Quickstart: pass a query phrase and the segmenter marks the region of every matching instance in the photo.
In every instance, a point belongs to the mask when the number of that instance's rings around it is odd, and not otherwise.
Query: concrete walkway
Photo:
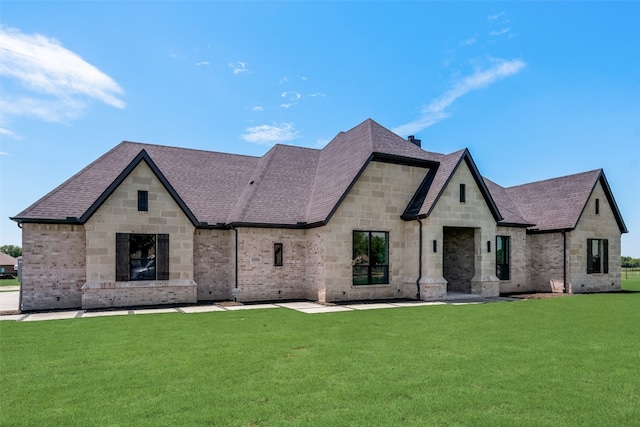
[[[339,305],[326,305],[308,301],[241,305],[194,305],[170,307],[128,309],[96,310],[89,311],[77,310],[0,315],[0,320],[23,321],[35,321],[112,316],[170,313],[186,314],[197,313],[283,308],[295,310],[303,313],[312,314],[353,311],[392,308],[401,308],[450,304],[451,305],[464,305],[503,301],[514,301],[514,299],[506,298],[483,298],[467,295],[463,297],[431,302],[421,301],[376,302]],[[0,292],[0,311],[18,311],[19,292],[13,291],[11,292]]]

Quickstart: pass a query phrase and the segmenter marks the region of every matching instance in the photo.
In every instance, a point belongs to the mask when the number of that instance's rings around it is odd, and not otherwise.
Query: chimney
[[[408,141],[413,144],[414,144],[419,147],[421,147],[421,140],[414,137],[414,135],[410,135],[409,137],[408,135]]]

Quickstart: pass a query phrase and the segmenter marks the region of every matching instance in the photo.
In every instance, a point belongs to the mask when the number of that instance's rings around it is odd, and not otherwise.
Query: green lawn
[[[640,293],[579,296],[466,306],[435,306],[309,315],[286,309],[274,309],[198,314],[159,314],[33,322],[0,322],[0,426],[204,426],[215,425],[248,426],[308,425],[325,426],[415,425],[420,426],[637,426],[640,419]]]
[[[622,289],[625,290],[640,291],[640,270],[636,269],[637,270],[630,270],[632,269],[627,270],[623,269],[622,276]]]
[[[13,279],[0,279],[0,287],[7,286],[19,286],[20,284],[17,277]]]

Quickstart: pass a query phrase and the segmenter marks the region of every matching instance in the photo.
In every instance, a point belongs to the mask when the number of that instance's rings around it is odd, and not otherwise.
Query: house
[[[416,138],[403,139],[370,119],[346,132],[341,132],[322,150],[275,144],[262,158],[129,142],[121,143],[13,218],[23,230],[22,309],[97,308],[236,299],[240,302],[303,299],[325,302],[405,298],[436,301],[454,292],[491,296],[514,292],[599,292],[621,290],[620,242],[626,228],[602,169],[508,188],[482,177],[468,149],[445,155],[423,150]]]
[[[10,275],[16,274],[16,267],[18,263],[17,259],[5,253],[0,252],[0,275],[5,274],[12,274]]]

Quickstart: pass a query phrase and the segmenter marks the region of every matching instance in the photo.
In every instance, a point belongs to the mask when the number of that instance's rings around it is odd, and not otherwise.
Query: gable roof
[[[231,226],[246,226],[307,228],[326,224],[371,161],[388,162],[425,168],[428,172],[401,217],[406,220],[428,217],[459,166],[465,162],[476,182],[497,224],[526,227],[533,232],[574,229],[597,182],[601,183],[621,231],[626,233],[626,228],[602,170],[595,171],[505,188],[481,176],[469,151],[465,149],[447,155],[429,152],[402,138],[372,120],[368,119],[346,132],[341,132],[322,150],[277,144],[261,157],[257,157],[130,142],[122,142],[13,218],[16,222],[40,222],[81,224],[88,220],[137,165],[145,161],[194,226],[202,228],[225,228]]]
[[[8,265],[13,266],[17,264],[17,259],[3,252],[0,252],[0,265]]]
[[[627,230],[608,183],[602,169],[592,171],[505,188],[505,192],[526,219],[534,225],[529,230],[536,232],[543,232],[575,229],[586,206],[588,200],[598,182],[600,182],[621,232],[626,234]]]
[[[432,169],[426,177],[403,216],[404,219],[423,218],[428,217],[431,213],[445,189],[460,165],[464,161],[468,167],[486,203],[496,222],[502,220],[502,216],[476,166],[467,148],[447,155],[440,155],[438,168]]]

